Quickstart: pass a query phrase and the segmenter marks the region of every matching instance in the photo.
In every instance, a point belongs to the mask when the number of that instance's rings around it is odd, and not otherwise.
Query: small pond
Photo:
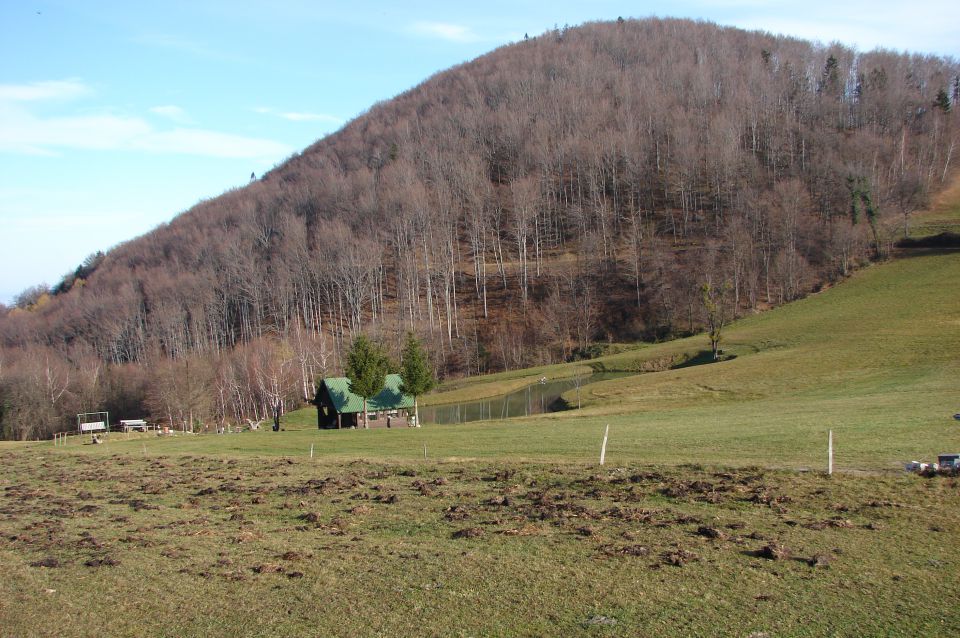
[[[419,412],[421,421],[426,424],[451,424],[493,419],[503,419],[562,410],[570,408],[559,398],[562,394],[577,387],[577,378],[567,378],[535,383],[521,390],[507,394],[476,401],[420,407]],[[629,372],[602,372],[579,378],[580,387],[600,381],[634,375]]]

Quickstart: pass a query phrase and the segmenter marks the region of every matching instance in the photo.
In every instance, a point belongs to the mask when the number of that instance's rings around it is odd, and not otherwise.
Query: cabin
[[[324,378],[318,386],[313,404],[318,408],[318,429],[332,428],[357,427],[363,425],[363,398],[350,391],[350,381],[345,377]],[[407,410],[413,409],[414,403],[413,397],[402,393],[399,388],[402,382],[400,375],[390,373],[386,378],[385,387],[381,392],[367,401],[368,420],[370,427],[391,427],[408,425]]]

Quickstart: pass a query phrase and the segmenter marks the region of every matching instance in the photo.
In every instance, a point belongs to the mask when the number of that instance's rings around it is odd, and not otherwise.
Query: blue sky
[[[804,3],[750,0],[713,0],[670,2],[492,0],[482,3],[357,1],[168,1],[160,3],[36,0],[0,1],[0,245],[0,303],[8,303],[24,288],[43,282],[53,285],[91,253],[140,235],[204,199],[237,187],[359,115],[377,101],[389,99],[439,71],[505,44],[559,26],[624,17],[668,16],[689,17],[829,42],[837,40],[866,51],[877,46],[960,57],[960,3],[935,0],[922,3],[812,0]]]

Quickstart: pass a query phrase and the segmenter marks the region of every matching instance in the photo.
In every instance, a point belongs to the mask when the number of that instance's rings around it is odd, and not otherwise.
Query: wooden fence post
[[[832,430],[828,430],[828,475],[832,475],[833,471],[833,439]]]
[[[600,455],[600,460],[599,464],[604,466],[605,458],[605,453],[607,445],[609,430],[609,424],[607,424],[605,430]]]

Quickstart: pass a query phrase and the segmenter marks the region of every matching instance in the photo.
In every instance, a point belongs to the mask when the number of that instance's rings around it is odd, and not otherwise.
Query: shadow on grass
[[[695,355],[681,362],[671,366],[671,369],[678,369],[727,361],[735,359],[737,355],[733,354],[723,354],[721,350],[720,360],[714,360],[712,351],[708,350],[703,350]]]
[[[947,231],[935,235],[917,238],[903,238],[899,240],[895,244],[897,248],[908,249],[915,249],[919,248],[930,249],[956,249],[960,248],[960,234]]]

